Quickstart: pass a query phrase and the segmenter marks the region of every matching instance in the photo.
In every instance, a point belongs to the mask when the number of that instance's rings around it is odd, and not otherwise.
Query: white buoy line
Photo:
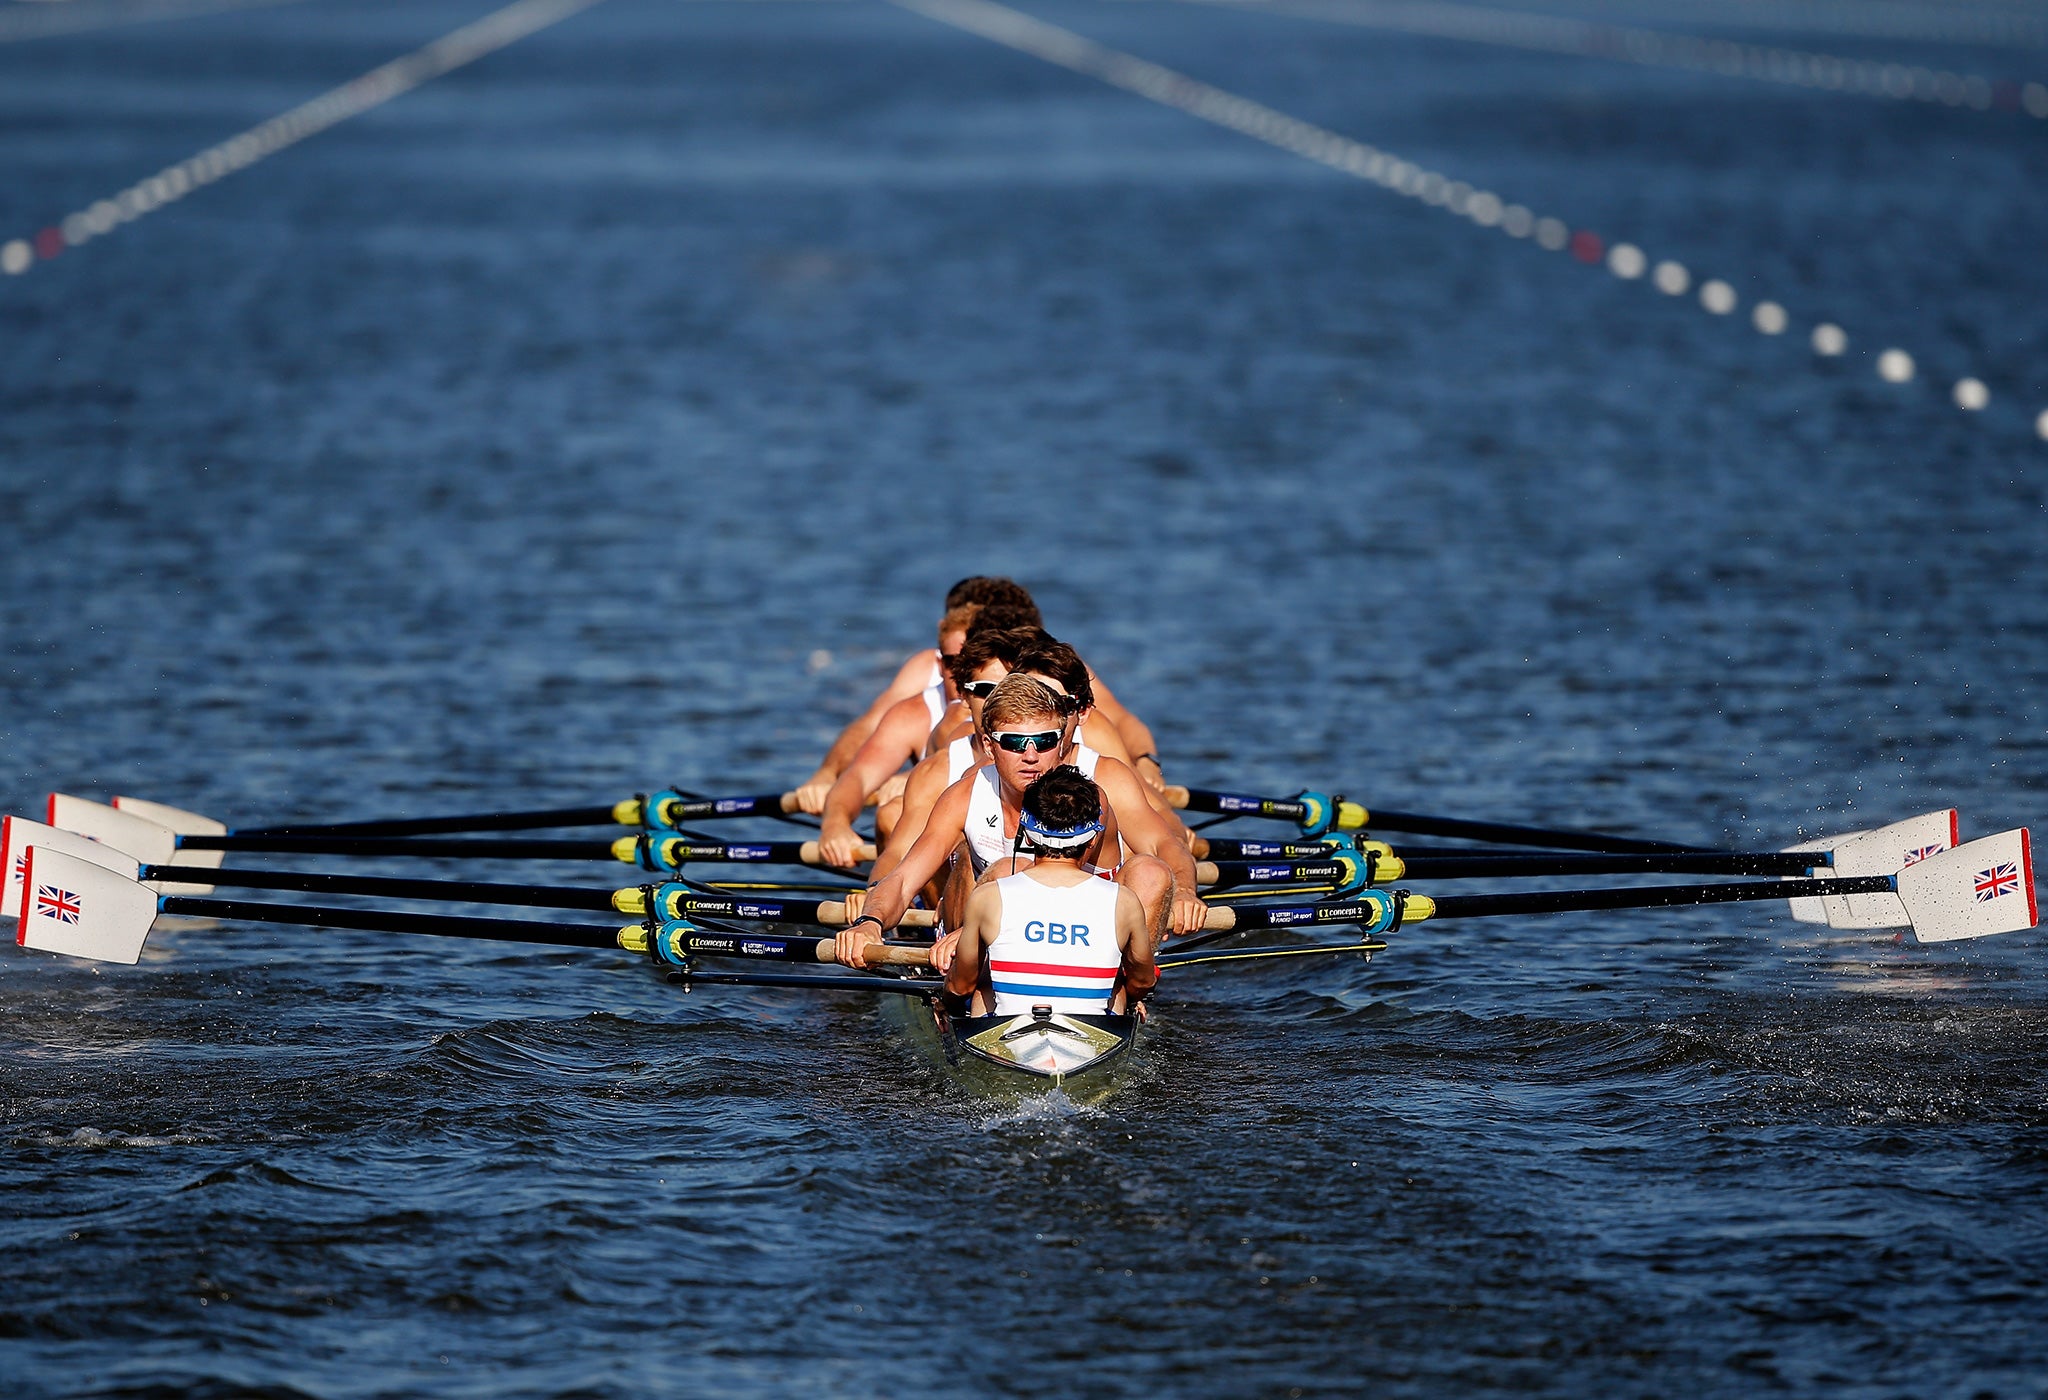
[[[201,16],[226,11],[303,3],[303,0],[83,0],[68,0],[64,3],[10,4],[0,9],[0,43],[23,41],[142,23]]]
[[[441,76],[596,5],[603,0],[520,0],[306,102],[71,214],[29,238],[15,238],[0,244],[0,274],[18,277],[37,265],[169,204],[202,187]]]
[[[1451,0],[1198,0],[1358,27],[1790,85],[1805,89],[1989,111],[1996,109],[2048,120],[2048,84],[1994,79],[1921,65],[1879,61],[1503,9]]]
[[[1648,275],[1652,286],[1669,297],[1686,296],[1696,284],[1692,270],[1672,259],[1653,264],[1644,250],[1628,242],[1609,243],[1591,229],[1572,230],[1562,219],[1537,213],[1502,197],[1150,61],[1114,49],[991,0],[889,0],[892,4],[1327,166],[1550,251],[1568,250],[1583,263],[1602,264],[1616,277],[1630,282]],[[1739,308],[1740,296],[1728,281],[1711,277],[1697,285],[1697,304],[1710,315],[1729,316]],[[1814,355],[1832,359],[1848,352],[1849,336],[1838,324],[1823,321],[1812,328],[1807,341]],[[1750,325],[1766,336],[1782,335],[1790,328],[1790,315],[1776,300],[1758,300],[1750,309]],[[1907,351],[1893,347],[1879,353],[1875,368],[1885,382],[1902,385],[1914,379],[1918,369]],[[1958,407],[1975,413],[1988,405],[1990,394],[1980,379],[1958,380],[1951,395]],[[2036,435],[2048,441],[2048,409],[2035,420]]]

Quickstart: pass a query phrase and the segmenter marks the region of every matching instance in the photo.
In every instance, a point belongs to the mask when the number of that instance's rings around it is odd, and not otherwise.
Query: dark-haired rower
[[[927,732],[938,725],[949,703],[956,700],[943,667],[944,658],[958,652],[972,623],[983,609],[994,607],[1017,608],[1031,625],[1038,625],[1037,611],[1027,591],[1009,579],[974,575],[955,584],[946,594],[945,609],[939,624],[936,649],[920,650],[905,661],[887,688],[841,732],[814,773],[794,790],[799,811],[819,813],[833,784],[895,704],[912,699],[921,700],[929,717]]]
[[[946,984],[947,993],[972,1014],[1021,1015],[1041,1006],[1069,1014],[1102,1014],[1144,997],[1158,981],[1153,940],[1140,900],[1127,888],[1095,878],[1082,864],[1081,855],[1103,832],[1101,797],[1096,784],[1065,765],[1035,780],[1021,795],[1016,847],[1031,863],[1019,872],[981,882],[969,896]]]
[[[1130,761],[1117,729],[1089,712],[1093,702],[1088,675],[1077,656],[1038,627],[989,629],[978,618],[960,651],[947,661],[948,674],[963,701],[949,712],[965,724],[951,722],[932,732],[920,711],[906,701],[893,708],[833,784],[821,811],[820,851],[827,865],[851,865],[861,840],[852,825],[871,796],[877,801],[877,834],[886,844],[907,812],[916,824],[907,833],[914,839],[926,814],[944,788],[989,760],[976,734],[982,699],[1028,655],[1071,660],[1070,666],[1049,665],[1041,677],[1056,691],[1074,698],[1078,723],[1070,736],[1081,746],[1075,753],[1084,771],[1092,772],[1095,752]],[[889,781],[906,761],[916,765],[906,781],[891,792]]]

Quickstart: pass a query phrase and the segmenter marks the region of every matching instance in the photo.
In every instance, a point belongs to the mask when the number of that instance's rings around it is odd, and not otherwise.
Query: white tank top
[[[951,742],[947,750],[948,772],[947,787],[954,785],[972,768],[976,766],[977,755],[972,735]]]
[[[963,830],[977,877],[992,863],[1013,854],[1014,832],[1005,819],[998,776],[992,763],[976,771]],[[1101,756],[1095,750],[1076,744],[1068,762],[1092,780]],[[949,747],[949,763],[954,758]]]
[[[927,731],[936,728],[943,718],[948,704],[945,689],[946,676],[938,652],[933,652],[932,678],[920,694],[928,710],[929,720]]]
[[[1003,900],[1000,928],[987,953],[997,1016],[1025,1014],[1040,1005],[1068,1014],[1106,1013],[1122,958],[1116,939],[1116,915],[1119,886],[1092,879],[1068,888],[1054,888],[1021,873],[995,882]]]

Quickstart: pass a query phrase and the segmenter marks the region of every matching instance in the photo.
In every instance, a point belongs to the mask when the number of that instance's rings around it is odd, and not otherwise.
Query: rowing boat
[[[752,932],[749,926],[846,926],[845,902],[783,897],[783,891],[825,895],[856,886],[770,883],[700,884],[680,874],[685,860],[816,864],[813,843],[700,843],[692,833],[650,830],[614,841],[452,841],[387,835],[362,822],[328,835],[302,825],[280,834],[228,830],[220,821],[153,803],[113,807],[53,794],[46,825],[10,815],[0,819],[0,914],[16,915],[18,944],[58,954],[133,966],[159,915],[482,939],[641,954],[673,983],[876,994],[905,1041],[971,1092],[1011,1100],[1057,1092],[1082,1103],[1101,1102],[1124,1083],[1140,1033],[1137,1017],[1028,1011],[1018,1016],[949,1017],[936,1008],[940,986],[920,945],[868,943],[866,971],[752,970],[736,963],[832,964],[833,938],[800,932]],[[2035,927],[2037,910],[2029,834],[2023,827],[1961,843],[1951,808],[1783,852],[1719,852],[1609,836],[1404,815],[1469,840],[1550,841],[1565,852],[1393,852],[1325,841],[1328,825],[1357,822],[1363,810],[1334,799],[1259,799],[1189,790],[1188,807],[1288,819],[1316,844],[1209,840],[1212,854],[1251,860],[1211,862],[1212,877],[1283,901],[1247,904],[1213,889],[1205,927],[1155,957],[1161,969],[1370,954],[1388,946],[1380,936],[1451,919],[1791,900],[1794,914],[1845,929],[1902,928],[1918,943],[1946,943]],[[626,888],[497,884],[223,867],[229,852],[636,862],[656,879]],[[1656,871],[1765,878],[1712,883],[1438,896],[1368,887],[1375,878],[1459,879]],[[576,923],[215,898],[214,886],[628,914],[638,923]],[[617,807],[408,820],[409,828],[497,830],[618,821]],[[1253,930],[1342,930],[1357,936],[1268,946],[1203,946]],[[752,811],[770,799],[703,799],[701,805]]]

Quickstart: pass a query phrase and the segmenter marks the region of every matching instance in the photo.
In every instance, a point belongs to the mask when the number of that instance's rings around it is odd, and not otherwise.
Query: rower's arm
[[[824,799],[820,837],[821,851],[829,865],[843,866],[852,864],[851,850],[859,843],[852,828],[868,797],[907,761],[916,761],[921,748],[926,715],[922,698],[915,696],[892,705],[875,730],[834,782]]]
[[[932,653],[920,650],[903,664],[890,684],[861,715],[844,728],[812,775],[795,790],[800,810],[815,813],[820,811],[829,789],[880,724],[884,716],[899,701],[917,694],[924,688]]]
[[[1123,951],[1122,978],[1128,998],[1134,1001],[1146,996],[1157,983],[1158,975],[1150,926],[1145,917],[1141,900],[1131,890],[1119,888],[1116,913],[1118,942]]]
[[[1197,894],[1198,881],[1194,860],[1186,844],[1152,806],[1137,775],[1126,765],[1105,757],[1097,766],[1095,780],[1116,814],[1123,842],[1132,852],[1153,856],[1165,863],[1174,875],[1175,889],[1170,923],[1174,934],[1193,933],[1202,927],[1207,908]]]
[[[931,817],[933,808],[946,790],[948,767],[946,755],[942,753],[922,761],[912,772],[906,785],[897,822],[871,870],[871,883],[891,874],[900,864],[922,834]]]
[[[870,888],[863,911],[882,921],[883,929],[894,929],[916,895],[939,870],[962,837],[974,778],[972,772],[946,790],[934,806],[923,830],[894,869]]]
[[[1001,894],[994,880],[975,888],[967,902],[965,919],[960,929],[946,981],[946,991],[956,996],[971,996],[978,985],[985,951],[1000,928],[1001,910]]]

